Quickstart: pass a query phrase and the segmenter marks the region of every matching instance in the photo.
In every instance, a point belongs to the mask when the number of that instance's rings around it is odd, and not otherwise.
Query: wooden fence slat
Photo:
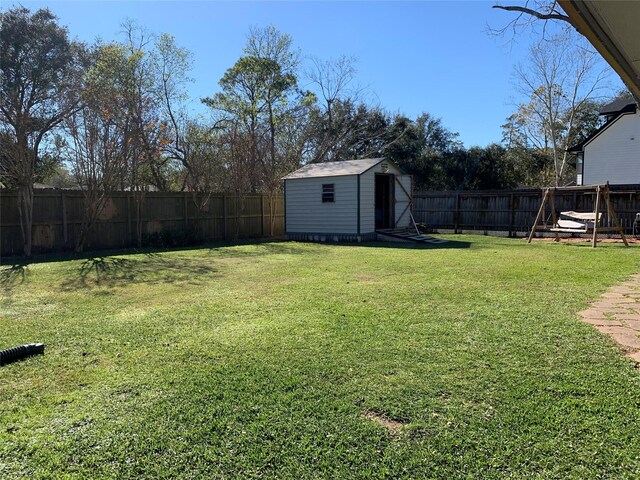
[[[164,193],[146,192],[138,209],[131,192],[111,192],[109,207],[95,224],[87,242],[86,249],[91,250],[136,246],[138,237],[138,228],[142,228],[143,237],[169,229],[196,228],[204,242],[229,239],[233,236],[240,238],[257,238],[269,234],[265,226],[271,220],[265,217],[271,213],[265,206],[265,194],[246,194],[239,205],[237,195],[213,194],[208,197],[198,195],[192,198],[192,193],[174,192]],[[84,198],[82,192],[70,190],[35,190],[34,195],[34,230],[39,236],[39,243],[34,245],[34,253],[58,252],[71,248],[75,245],[81,224]],[[13,191],[3,190],[1,206],[6,215],[0,215],[0,230],[2,237],[0,244],[0,256],[22,255],[22,241],[18,225],[9,213],[17,210],[18,195]],[[284,236],[284,214],[275,215],[274,236]],[[276,212],[283,212],[283,196],[276,196]]]
[[[435,230],[452,230],[457,233],[468,231],[501,231],[510,236],[526,235],[530,231],[541,203],[541,189],[506,191],[482,191],[418,192],[414,193],[414,209],[413,214],[417,222],[426,225]],[[636,213],[640,212],[640,185],[625,185],[623,186],[611,186],[611,200],[620,223],[625,230],[630,233]],[[595,199],[595,191],[557,191],[555,200],[557,211],[593,211]],[[609,222],[607,213],[605,221]]]

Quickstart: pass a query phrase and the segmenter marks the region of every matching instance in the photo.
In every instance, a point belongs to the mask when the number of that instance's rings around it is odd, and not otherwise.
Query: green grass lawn
[[[576,313],[610,286],[640,271],[640,249],[609,245],[535,243],[478,236],[451,236],[450,248],[424,248],[379,244],[361,246],[269,243],[37,263],[0,267],[0,349],[29,342],[46,342],[46,354],[0,368],[0,478],[578,478],[638,478],[640,474],[640,374],[610,339],[578,320]],[[375,418],[397,422],[392,429],[381,425]]]

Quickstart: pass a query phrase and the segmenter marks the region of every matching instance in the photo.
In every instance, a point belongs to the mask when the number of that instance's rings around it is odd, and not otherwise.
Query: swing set
[[[608,183],[604,185],[598,185],[575,187],[553,187],[543,189],[543,196],[541,205],[526,243],[530,243],[537,231],[554,233],[554,241],[560,241],[560,233],[566,233],[586,235],[592,235],[592,248],[596,247],[598,234],[618,232],[625,246],[629,246],[622,227],[610,201],[610,190]],[[555,191],[581,191],[585,192],[594,191],[596,195],[593,212],[561,211],[558,216],[555,207]],[[600,226],[603,214],[600,207],[603,200],[608,216],[610,226]],[[548,224],[549,217],[545,218],[545,211],[548,202],[551,212],[551,224]]]

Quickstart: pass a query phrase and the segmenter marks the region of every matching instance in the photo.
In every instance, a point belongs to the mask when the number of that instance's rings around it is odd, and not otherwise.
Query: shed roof
[[[385,158],[373,158],[367,159],[341,161],[309,164],[283,177],[283,180],[292,179],[340,176],[357,175],[361,174],[385,160]]]

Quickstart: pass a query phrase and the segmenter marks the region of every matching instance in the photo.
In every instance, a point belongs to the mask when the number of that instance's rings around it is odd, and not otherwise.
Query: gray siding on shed
[[[366,172],[360,176],[360,221],[361,233],[375,232],[375,188],[373,180],[368,178],[368,172]]]
[[[584,185],[595,184],[602,184],[608,181],[612,184],[629,184],[640,183],[640,113],[621,116],[610,126],[584,146],[584,171],[582,181]]]
[[[405,175],[393,164],[382,159],[374,159],[379,161],[370,167],[365,163],[360,173],[330,176],[325,173],[335,173],[335,170],[317,168],[312,172],[304,168],[285,177],[286,227],[286,234],[336,234],[359,235],[375,234],[375,182],[376,174],[393,174],[405,187],[410,197],[394,182],[396,200],[395,209],[396,221],[400,220],[399,227],[410,227],[410,217],[406,208],[410,201],[412,181],[410,175]],[[335,184],[335,202],[322,203],[322,184]],[[361,161],[345,162],[345,167],[353,168],[355,163]],[[314,173],[326,175],[324,176],[310,176]]]
[[[334,233],[357,234],[357,175],[341,176],[295,179],[285,179],[286,205],[286,233]],[[335,202],[326,204],[322,202],[322,184],[335,184]]]

